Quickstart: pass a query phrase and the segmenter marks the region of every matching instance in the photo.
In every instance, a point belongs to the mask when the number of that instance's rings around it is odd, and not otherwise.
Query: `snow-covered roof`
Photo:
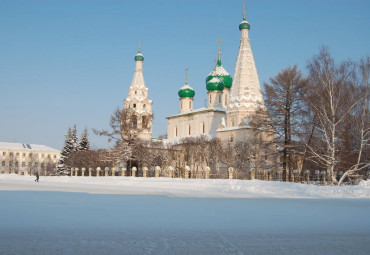
[[[13,150],[18,150],[25,151],[23,150],[36,151],[42,151],[59,153],[60,151],[56,149],[49,147],[45,145],[31,144],[18,143],[0,142],[0,149]]]
[[[180,90],[189,89],[193,90],[193,88],[187,84],[184,85],[184,86],[180,88]]]
[[[220,107],[206,108],[208,107],[203,107],[195,110],[182,113],[175,115],[173,115],[166,117],[167,119],[177,117],[188,115],[191,115],[203,112],[213,112],[211,111],[218,112],[224,112],[226,111],[225,108]]]
[[[222,76],[226,76],[230,75],[224,68],[222,65],[220,66],[216,66],[215,69],[208,75],[211,76],[209,75],[215,76],[217,75]]]
[[[207,82],[208,83],[218,83],[222,81],[218,78],[217,77],[213,77],[212,79]]]

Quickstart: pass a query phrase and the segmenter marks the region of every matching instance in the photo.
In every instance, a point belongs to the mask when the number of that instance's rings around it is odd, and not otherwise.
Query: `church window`
[[[10,161],[9,164],[9,166],[12,166],[13,165],[13,161]]]
[[[23,157],[27,156],[25,155],[27,154],[23,153]]]
[[[219,103],[221,103],[221,95],[219,95]]]
[[[144,110],[146,108],[146,104],[144,104],[143,106]]]
[[[212,102],[212,95],[210,95],[209,100],[210,105]]]
[[[148,124],[148,120],[147,116],[142,116],[142,127],[145,128],[146,128]]]
[[[137,91],[135,91],[135,95],[137,95]]]
[[[184,108],[183,107],[183,102],[181,101],[180,105],[180,109]]]
[[[232,134],[231,134],[229,138],[229,142],[230,140],[231,144],[234,140],[234,138]]]
[[[136,104],[134,102],[133,107],[134,108],[136,108]]]
[[[136,116],[132,116],[131,119],[131,128],[137,128],[137,120]]]
[[[19,153],[16,153],[16,156],[19,157]]]
[[[234,126],[235,123],[233,118],[231,121],[231,126]]]
[[[189,124],[188,126],[188,135],[192,134],[191,133],[191,128]]]
[[[190,110],[192,108],[191,104],[192,104],[190,100],[189,105]]]
[[[205,123],[202,123],[202,133],[205,133]]]
[[[177,137],[178,133],[177,126],[175,128],[175,137]]]
[[[3,156],[7,155],[6,154],[6,152],[3,152]]]

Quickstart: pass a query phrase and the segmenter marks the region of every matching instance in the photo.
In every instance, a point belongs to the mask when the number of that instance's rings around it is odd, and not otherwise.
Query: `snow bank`
[[[178,197],[196,197],[261,198],[370,198],[370,181],[364,181],[356,186],[322,186],[269,181],[251,180],[229,180],[219,179],[215,180],[193,179],[146,178],[124,177],[68,177],[70,176],[51,177],[41,176],[39,183],[34,182],[35,176],[5,175],[0,175],[0,190],[22,190],[45,191],[80,192],[86,193],[101,194],[119,194],[164,195]]]

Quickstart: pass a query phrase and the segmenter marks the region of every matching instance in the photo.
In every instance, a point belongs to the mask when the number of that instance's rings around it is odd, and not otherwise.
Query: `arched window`
[[[134,108],[136,108],[136,104],[134,102],[133,107]]]
[[[234,140],[233,134],[231,134],[229,138],[229,141],[232,143]]]
[[[148,122],[148,117],[146,116],[142,116],[142,128],[147,128]]]
[[[143,106],[144,110],[146,108],[146,104],[144,104]]]
[[[178,133],[177,126],[175,128],[175,137],[177,137]]]
[[[131,128],[135,128],[133,129],[137,128],[137,118],[134,114],[132,117],[131,115]]]
[[[188,125],[188,135],[192,134],[191,133],[191,127],[192,126]]]
[[[212,95],[210,93],[209,98],[209,102],[211,105],[212,101]]]
[[[203,122],[201,126],[202,133],[205,133],[205,123]]]

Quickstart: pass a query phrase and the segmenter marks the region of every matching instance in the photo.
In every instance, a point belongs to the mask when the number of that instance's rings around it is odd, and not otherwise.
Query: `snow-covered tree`
[[[57,172],[60,174],[68,174],[68,170],[64,163],[66,159],[71,151],[72,147],[71,136],[72,133],[71,128],[69,128],[66,135],[64,136],[66,137],[62,151],[61,150],[59,161],[57,167]]]
[[[85,128],[81,136],[79,145],[78,149],[79,151],[83,151],[90,150],[90,142],[88,136],[88,132],[87,128]]]
[[[72,129],[70,138],[71,140],[71,151],[78,151],[79,145],[77,135],[77,129],[75,124],[73,129]]]

